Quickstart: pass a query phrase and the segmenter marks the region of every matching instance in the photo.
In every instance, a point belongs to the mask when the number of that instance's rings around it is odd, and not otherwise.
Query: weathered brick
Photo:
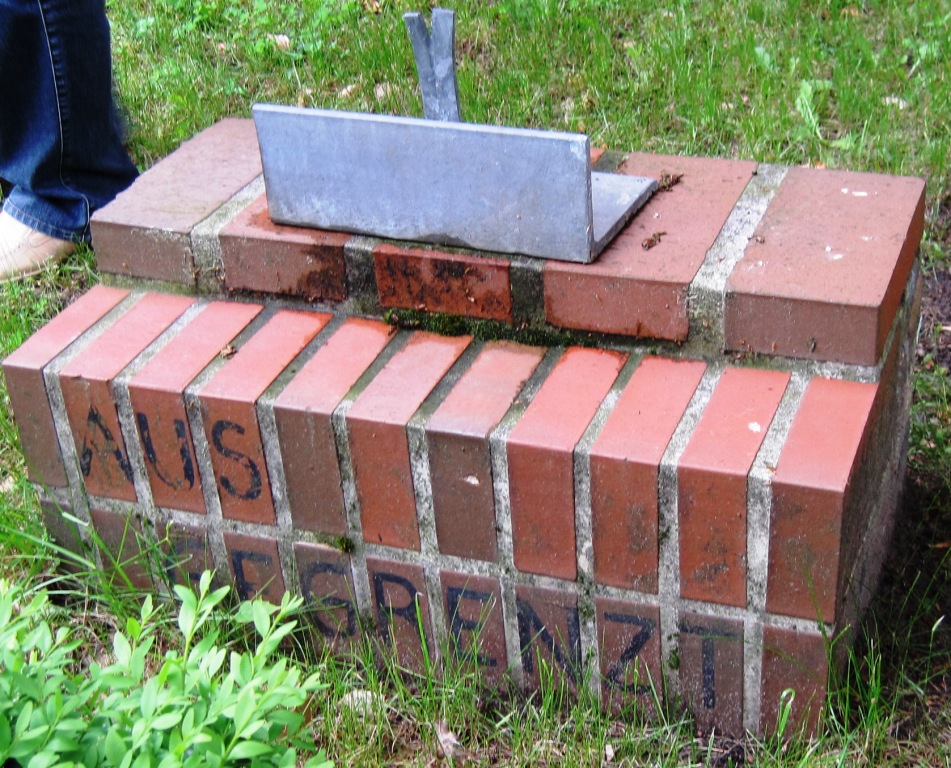
[[[97,544],[101,545],[101,557],[104,570],[113,585],[121,590],[130,586],[140,590],[148,590],[154,587],[149,569],[156,564],[157,558],[152,557],[152,551],[148,542],[144,540],[141,524],[135,518],[108,510],[91,507],[90,514],[98,539]]]
[[[577,604],[577,596],[570,592],[518,584],[516,588],[516,609],[522,666],[526,682],[536,689],[541,684],[540,665],[547,664],[556,680],[561,679],[576,689],[582,682],[582,655],[580,637],[580,617]]]
[[[575,447],[613,383],[626,359],[624,354],[602,350],[572,348],[565,352],[507,439],[507,451],[515,565],[519,570],[573,580],[577,576],[573,455]]]
[[[727,284],[724,311],[724,326],[728,348],[802,358],[872,365],[879,360],[898,307],[923,230],[925,181],[919,179],[840,171],[791,168]]]
[[[658,488],[659,465],[669,442],[705,370],[705,364],[698,362],[681,362],[657,358],[647,358],[638,366],[611,413],[590,452],[592,524],[595,578],[599,583],[656,593],[658,585]]]
[[[183,394],[186,387],[263,308],[259,305],[215,302],[208,305],[140,371],[129,381],[129,393],[153,499],[157,506],[205,513],[205,502],[202,492],[199,467],[195,454]]]
[[[600,652],[600,669],[602,680],[602,697],[606,705],[615,710],[627,706],[635,699],[643,706],[652,709],[655,702],[663,697],[664,688],[661,663],[660,612],[658,607],[599,596],[596,600],[597,622],[597,635]]]
[[[66,487],[67,479],[43,377],[43,368],[127,296],[128,291],[97,285],[41,328],[2,361],[2,366],[12,409],[16,420],[29,478],[33,481],[47,486]]]
[[[434,659],[434,650],[428,598],[425,585],[423,568],[419,565],[372,558],[367,558],[371,592],[380,638],[385,648],[394,654],[400,666],[419,673],[428,672],[426,658]]]
[[[326,641],[338,650],[345,650],[360,639],[358,610],[354,594],[350,556],[338,550],[326,546],[297,542],[294,549],[302,597],[307,603],[309,619]]]
[[[792,424],[773,477],[767,603],[769,612],[834,622],[841,555],[843,515],[868,429],[871,413],[878,389],[877,385],[819,378],[814,378],[809,383]]]
[[[340,302],[347,298],[347,291],[344,246],[352,238],[349,234],[276,224],[270,219],[266,196],[262,195],[219,232],[225,285],[229,291],[249,291],[282,294],[319,302]]]
[[[383,323],[351,317],[331,336],[293,378],[275,401],[274,409],[291,515],[295,528],[339,536],[348,533],[335,438],[330,416],[355,383],[388,343],[393,329]]]
[[[384,307],[410,309],[510,322],[512,317],[512,301],[508,261],[483,255],[446,253],[441,251],[382,244],[374,248],[374,260],[380,304]]]
[[[224,531],[224,540],[227,552],[229,566],[238,597],[242,600],[248,600],[259,597],[273,604],[279,604],[286,589],[276,540],[267,536],[257,535],[253,536]]]
[[[59,375],[66,411],[79,461],[81,474],[88,492],[94,495],[136,501],[132,467],[120,427],[116,403],[112,391],[112,382],[126,366],[176,320],[195,300],[185,297],[151,293],[145,295],[94,342],[65,366]]]
[[[277,313],[224,364],[199,393],[203,422],[210,450],[223,516],[238,520],[273,524],[276,518],[255,403],[273,381],[329,321],[330,315],[288,311]]]
[[[738,737],[743,734],[744,684],[744,661],[743,624],[740,620],[720,618],[701,613],[684,613],[680,619],[678,652],[681,694],[702,733],[716,732]]]
[[[483,681],[492,684],[499,684],[507,669],[505,635],[503,619],[501,589],[498,579],[443,570],[440,575],[450,648],[455,660],[464,670],[478,670]]]
[[[800,730],[812,734],[816,732],[825,700],[829,653],[825,638],[818,632],[805,632],[772,626],[765,626],[764,631],[759,731],[765,735],[775,731],[780,709],[783,704],[783,692],[789,690],[795,691],[795,697],[790,703],[789,723],[786,731],[788,735]]]
[[[62,551],[57,553],[61,566],[70,571],[77,571],[86,570],[80,562],[87,558],[89,553],[80,533],[80,529],[70,508],[48,500],[40,500],[40,509],[45,528],[56,546],[60,547]]]
[[[678,468],[678,503],[681,580],[681,595],[686,598],[744,607],[747,603],[746,567],[747,528],[747,477],[790,378],[788,373],[751,369],[730,368],[724,372],[681,458]]]
[[[497,533],[489,434],[499,423],[542,358],[544,350],[497,341],[486,346],[427,423],[426,428],[436,529],[440,552],[445,554],[491,561],[497,560]]]
[[[225,119],[203,131],[144,173],[111,203],[94,214],[91,225],[92,237],[100,270],[134,277],[159,279],[191,285],[195,284],[195,264],[190,237],[192,229],[216,210],[261,173],[261,162],[253,122],[248,119]]]
[[[420,543],[406,426],[415,412],[469,344],[470,337],[446,338],[427,333],[417,333],[386,365],[355,402],[347,414],[350,447],[365,541],[418,550]]]
[[[165,561],[164,565],[167,576],[174,583],[197,588],[203,571],[214,570],[215,566],[208,539],[207,529],[202,526],[187,525],[175,522],[169,522],[158,533],[163,534],[161,544]]]
[[[659,178],[664,174],[684,174],[679,182],[668,191],[658,191],[592,265],[580,265],[551,261],[545,263],[545,309],[548,322],[561,327],[640,337],[686,340],[689,328],[687,297],[688,287],[757,166],[753,162],[651,155],[633,153],[618,171],[622,173]],[[657,245],[646,250],[642,243],[659,234]]]

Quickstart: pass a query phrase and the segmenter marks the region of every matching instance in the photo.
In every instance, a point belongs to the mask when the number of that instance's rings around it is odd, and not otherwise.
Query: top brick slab
[[[193,288],[285,296],[353,313],[393,311],[412,324],[415,313],[455,315],[471,325],[485,319],[527,331],[554,330],[691,344],[691,355],[712,359],[733,351],[861,365],[880,363],[923,230],[924,183],[921,179],[799,168],[761,167],[751,161],[631,154],[618,172],[666,179],[669,188],[656,193],[594,263],[584,265],[363,239],[357,242],[348,234],[273,225],[263,196],[245,201],[240,193],[260,172],[259,150],[251,121],[226,120],[204,131],[142,176],[131,188],[93,218],[93,235],[101,270],[128,276],[173,281]],[[691,324],[700,324],[711,333],[691,334]],[[224,225],[215,235],[211,221]]]
[[[880,359],[923,233],[925,183],[920,179],[861,173],[797,168],[790,170],[728,282],[724,312],[726,342],[728,349],[873,366]]]
[[[722,227],[756,169],[756,163],[717,159],[659,156],[635,153],[619,168],[621,173],[658,178],[666,174],[682,174],[679,182],[667,191],[658,191],[592,265],[576,265],[549,261],[545,267],[545,314],[549,323],[561,327],[606,333],[684,341],[689,329],[687,290]],[[655,238],[655,246],[644,246]]]
[[[101,271],[195,285],[195,264],[189,235],[195,226],[212,214],[262,172],[255,130],[251,120],[226,119],[200,133],[142,175],[132,186],[94,216],[91,224],[98,265]]]

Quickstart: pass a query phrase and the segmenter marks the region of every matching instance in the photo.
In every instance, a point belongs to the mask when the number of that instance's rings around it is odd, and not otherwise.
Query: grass
[[[672,154],[710,155],[928,177],[926,225],[921,251],[924,271],[934,292],[947,276],[951,241],[951,185],[948,129],[951,113],[947,0],[884,2],[744,0],[657,3],[571,0],[497,0],[490,2],[445,2],[457,11],[457,61],[464,120],[588,132],[594,145]],[[364,645],[343,661],[325,656],[307,630],[294,637],[299,656],[324,673],[327,700],[314,723],[317,744],[342,765],[430,765],[439,759],[439,743],[456,739],[474,763],[510,765],[738,765],[951,765],[951,619],[943,620],[951,605],[951,386],[946,313],[927,322],[916,367],[907,497],[901,524],[886,567],[885,585],[843,679],[832,688],[826,725],[817,738],[744,742],[699,737],[688,720],[674,712],[646,721],[639,712],[605,713],[590,699],[565,697],[555,681],[530,700],[479,685],[473,669],[452,669],[428,679],[407,675]],[[111,3],[115,76],[129,127],[129,150],[143,169],[172,151],[178,144],[224,116],[247,116],[255,100],[420,116],[413,59],[400,14],[420,7],[406,2],[314,0],[278,4],[259,0],[129,0]],[[0,390],[1,574],[32,585],[51,584],[93,654],[107,654],[109,628],[139,610],[123,591],[98,588],[95,573],[57,582],[33,492],[25,476],[5,391]],[[33,280],[0,288],[0,357],[6,354],[96,278],[90,253]]]

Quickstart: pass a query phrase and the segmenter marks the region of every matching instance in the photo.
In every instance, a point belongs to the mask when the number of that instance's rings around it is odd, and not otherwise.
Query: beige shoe
[[[55,263],[76,250],[76,243],[49,236],[37,231],[22,223],[6,212],[1,212],[0,217],[0,283],[9,282],[37,274],[48,264]]]

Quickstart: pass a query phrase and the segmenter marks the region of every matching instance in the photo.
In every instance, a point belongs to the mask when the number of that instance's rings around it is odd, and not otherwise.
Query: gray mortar
[[[354,402],[395,354],[406,345],[412,334],[405,332],[397,332],[332,413],[331,420],[336,446],[344,505],[348,528],[348,535],[353,545],[353,550],[350,557],[354,597],[364,627],[374,626],[375,619],[366,559],[369,552],[363,538],[361,513],[357,493],[347,425],[347,415]]]
[[[197,302],[191,306],[128,365],[120,373],[112,382],[112,395],[116,404],[121,432],[126,448],[126,455],[133,469],[133,482],[140,512],[155,523],[154,505],[144,457],[139,439],[129,392],[129,381],[152,359],[207,305],[202,302]]]
[[[760,688],[762,668],[763,630],[762,617],[765,613],[768,566],[770,517],[772,494],[772,477],[809,378],[795,373],[789,382],[748,475],[747,484],[747,590],[749,615],[744,622],[744,727],[750,732],[757,732],[760,718]]]
[[[498,552],[506,649],[510,672],[517,684],[523,685],[524,677],[521,661],[521,648],[518,629],[514,578],[515,574],[511,506],[508,481],[507,438],[564,352],[564,348],[551,348],[547,352],[505,415],[489,437],[498,542]]]
[[[711,364],[707,368],[678,425],[674,432],[661,460],[658,483],[658,535],[659,549],[658,576],[662,666],[667,695],[676,698],[680,691],[678,665],[679,626],[680,588],[678,482],[677,467],[681,456],[704,410],[723,371],[723,365]]]
[[[727,280],[742,257],[748,244],[788,170],[786,166],[761,164],[741,195],[691,283],[688,290],[689,324],[689,345],[708,357],[717,357],[725,347],[723,320],[724,298]]]
[[[211,460],[210,448],[205,434],[199,397],[200,392],[226,361],[218,356],[184,389],[183,399],[189,424],[201,486],[206,507],[206,514],[199,516],[207,530],[208,545],[218,574],[229,574],[231,569],[223,534],[225,529],[243,533],[257,534],[260,528],[248,524],[224,519],[217,490],[216,476]],[[238,349],[259,330],[274,313],[267,306],[234,340],[233,346]],[[176,512],[169,515],[170,519],[180,523],[195,525],[188,513]]]
[[[196,291],[194,283],[184,283],[180,281],[170,281],[138,277],[134,277],[113,273],[100,272],[100,280],[103,285],[126,289],[137,293],[154,292],[176,295],[194,296]]]
[[[582,657],[588,665],[585,675],[592,694],[600,697],[600,656],[597,632],[595,595],[594,559],[590,465],[590,450],[642,358],[634,355],[627,360],[576,446],[573,455],[574,492],[576,516],[575,524],[579,595],[578,607],[580,619]]]
[[[512,304],[512,321],[514,326],[544,327],[546,321],[544,303],[544,261],[536,258],[515,256],[510,259],[510,285]]]
[[[296,540],[289,503],[286,493],[286,481],[274,408],[274,403],[286,386],[305,364],[326,342],[332,334],[343,322],[344,317],[334,317],[282,371],[259,398],[255,406],[276,517],[276,533],[278,541],[278,548],[286,587],[297,594],[301,594],[293,547]]]
[[[235,194],[226,202],[194,227],[190,234],[190,238],[196,273],[196,283],[199,293],[221,294],[225,291],[222,253],[219,238],[219,232],[265,192],[264,175],[259,175]]]
[[[448,639],[439,573],[439,552],[433,503],[428,444],[425,431],[426,423],[475,359],[482,347],[477,343],[471,343],[455,362],[409,420],[406,430],[421,547],[420,552],[423,562],[430,609],[431,624],[435,642],[430,651],[437,659],[448,645]]]
[[[344,251],[348,300],[341,305],[341,309],[353,314],[382,315],[382,310],[379,300],[373,249],[383,241],[363,236],[354,236],[344,245]]]

